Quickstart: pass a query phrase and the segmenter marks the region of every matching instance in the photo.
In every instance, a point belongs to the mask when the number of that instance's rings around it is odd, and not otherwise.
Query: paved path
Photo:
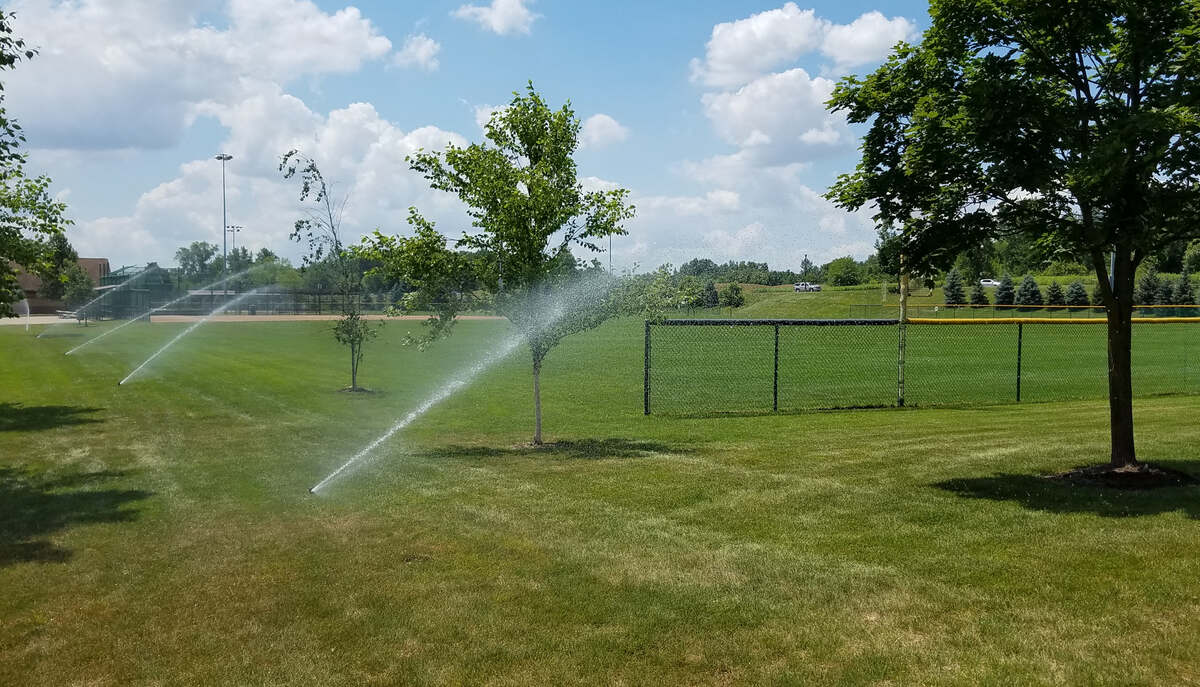
[[[60,318],[56,315],[33,315],[28,318],[30,325],[42,325],[59,323],[76,322],[72,319],[64,319]],[[0,318],[0,326],[24,326],[26,323],[26,316],[22,316],[14,318]]]

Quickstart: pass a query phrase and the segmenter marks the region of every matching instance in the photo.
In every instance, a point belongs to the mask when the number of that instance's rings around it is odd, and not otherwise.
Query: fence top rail
[[[861,326],[865,325],[886,326],[899,325],[899,319],[737,319],[698,318],[694,319],[681,319],[647,320],[647,325],[682,326],[848,326]]]
[[[1093,325],[1106,324],[1108,319],[1102,318],[1030,318],[909,318],[908,323],[919,325],[1001,325],[1024,324],[1081,325]],[[1200,323],[1200,317],[1133,317],[1130,322],[1138,324]]]
[[[1103,304],[1081,305],[1018,304],[979,304],[959,303],[955,304],[945,303],[915,303],[909,302],[908,308],[937,308],[969,310],[973,309],[980,310],[990,309],[1001,310],[1028,310],[1039,309],[1048,310],[1059,309],[1096,310],[1105,308]],[[1133,309],[1200,308],[1200,304],[1176,304],[1172,305],[1154,304],[1134,304]],[[899,309],[899,305],[895,303],[860,303],[850,305],[854,307]]]

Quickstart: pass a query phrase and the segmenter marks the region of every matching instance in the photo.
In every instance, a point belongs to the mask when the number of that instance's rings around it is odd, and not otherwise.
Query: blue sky
[[[27,128],[34,169],[52,176],[77,225],[69,233],[82,254],[109,257],[114,263],[173,262],[174,249],[196,239],[220,243],[220,167],[211,155],[229,151],[229,222],[248,227],[239,240],[295,257],[301,252],[285,238],[299,211],[294,188],[280,180],[273,164],[292,145],[311,153],[348,194],[347,233],[404,233],[406,208],[415,204],[450,236],[465,228],[465,216],[455,200],[426,188],[402,161],[413,149],[481,139],[479,120],[530,80],[553,104],[569,99],[585,125],[579,170],[589,187],[630,187],[640,214],[614,248],[614,263],[645,268],[698,256],[765,261],[782,268],[796,267],[805,253],[819,260],[869,253],[874,234],[868,216],[843,213],[819,197],[836,175],[854,167],[857,133],[820,106],[837,77],[874,68],[896,40],[915,37],[926,24],[925,3],[582,2],[514,0],[355,3],[297,0],[162,2],[136,0],[20,1],[6,4],[17,13],[16,28],[43,52],[6,77],[7,107]]]

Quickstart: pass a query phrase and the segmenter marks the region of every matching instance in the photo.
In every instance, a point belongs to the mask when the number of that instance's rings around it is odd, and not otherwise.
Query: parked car
[[[817,292],[821,291],[821,285],[815,283],[802,282],[794,284],[794,292]]]
[[[989,278],[979,280],[982,287],[998,287],[1002,283],[998,280]]]

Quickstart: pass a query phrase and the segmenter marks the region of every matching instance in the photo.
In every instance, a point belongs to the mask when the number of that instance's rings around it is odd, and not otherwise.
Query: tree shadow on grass
[[[568,459],[621,459],[646,458],[668,454],[676,455],[690,453],[690,449],[676,445],[659,442],[635,440],[620,438],[583,439],[548,442],[539,446],[524,444],[504,448],[488,446],[452,445],[435,447],[425,451],[421,455],[433,458],[482,458],[505,457],[532,457],[543,456]]]
[[[0,468],[0,567],[25,562],[62,563],[70,559],[72,552],[48,541],[48,536],[72,526],[81,524],[129,522],[137,518],[137,511],[123,508],[128,504],[150,497],[154,493],[142,490],[96,489],[104,482],[126,476],[124,472],[103,472],[81,473],[53,479],[42,479],[14,468]]]
[[[31,431],[46,430],[64,426],[104,422],[88,415],[104,410],[99,408],[80,406],[50,405],[40,406],[28,406],[18,403],[0,403],[0,431]]]
[[[988,477],[951,479],[932,485],[962,497],[1015,502],[1029,509],[1063,514],[1090,513],[1104,517],[1120,518],[1153,515],[1179,511],[1193,519],[1200,519],[1200,489],[1196,486],[1176,486],[1142,490],[1072,484],[1053,479],[1048,475],[1014,474],[998,474]],[[1200,475],[1200,461],[1153,461],[1157,464],[1193,475]]]

